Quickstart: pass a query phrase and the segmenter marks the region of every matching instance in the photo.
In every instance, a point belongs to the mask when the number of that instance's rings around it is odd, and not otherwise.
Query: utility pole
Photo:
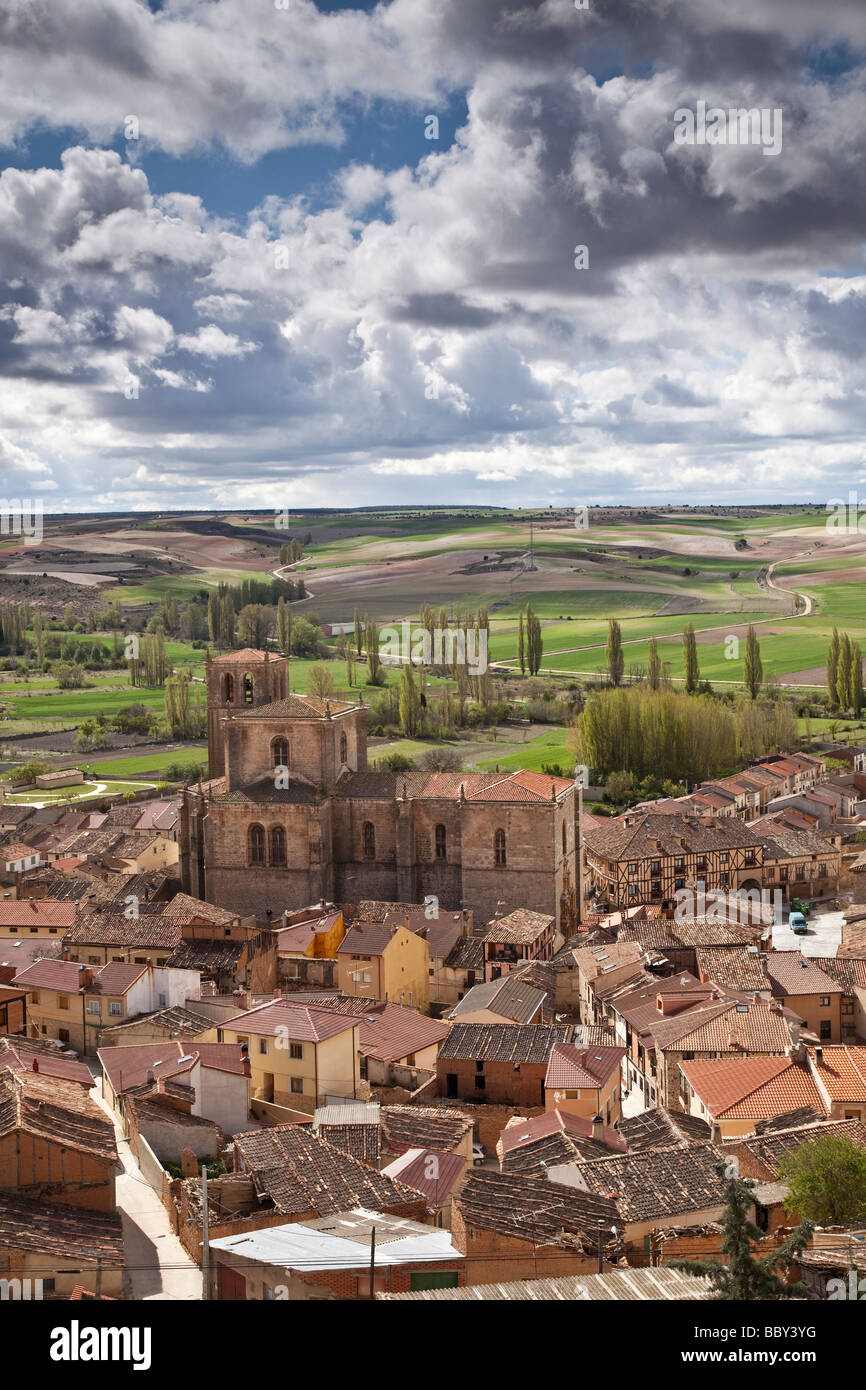
[[[374,1223],[371,1230],[370,1265],[370,1299],[375,1300],[374,1285],[375,1263],[376,1235],[376,1229]]]
[[[202,1295],[203,1301],[208,1301],[210,1297],[210,1265],[209,1242],[209,1221],[206,1162],[203,1160],[202,1171],[202,1229],[203,1233],[202,1252],[202,1270],[203,1286]]]

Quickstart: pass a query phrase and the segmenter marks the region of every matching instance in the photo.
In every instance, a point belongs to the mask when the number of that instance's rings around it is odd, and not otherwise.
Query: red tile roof
[[[546,1089],[561,1087],[567,1089],[596,1089],[605,1085],[618,1070],[627,1050],[623,1047],[613,1046],[592,1047],[576,1046],[570,1043],[560,1043],[554,1046],[550,1056],[544,1085]]]
[[[45,899],[0,900],[0,928],[30,926],[71,928],[75,922],[77,917],[77,910],[74,902]]]
[[[204,1068],[240,1075],[244,1075],[244,1063],[240,1048],[236,1044],[191,1042],[187,1044],[176,1039],[163,1042],[115,1046],[98,1049],[98,1058],[116,1093],[144,1084],[149,1070],[153,1070],[156,1079],[166,1079],[189,1073],[199,1062]]]
[[[146,973],[148,966],[113,962],[97,969],[69,961],[45,959],[34,962],[14,977],[13,983],[22,988],[39,988],[50,989],[69,994],[124,995],[139,978]],[[82,984],[82,979],[87,979],[88,973],[93,974],[89,984]]]
[[[381,1169],[383,1176],[399,1182],[422,1193],[427,1200],[429,1212],[436,1212],[445,1204],[466,1169],[466,1160],[462,1155],[421,1148],[410,1148],[403,1154]]]
[[[262,1005],[221,1022],[219,1027],[246,1034],[278,1036],[278,1030],[290,1040],[318,1042],[357,1026],[358,1019],[325,1010],[306,1006],[291,1001],[279,999]]]
[[[756,1056],[734,1059],[709,1059],[680,1062],[681,1070],[710,1114],[717,1119],[762,1119],[785,1113],[807,1105],[823,1110],[824,1106],[815,1082],[809,1073],[786,1057],[763,1057]]]
[[[814,1065],[817,1078],[828,1094],[832,1102],[857,1103],[866,1102],[866,1046],[831,1046],[823,1045],[821,1062],[817,1061],[815,1048],[809,1048],[809,1057]]]

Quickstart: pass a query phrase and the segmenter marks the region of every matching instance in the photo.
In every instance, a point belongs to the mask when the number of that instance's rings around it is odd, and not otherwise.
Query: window
[[[284,866],[286,863],[286,840],[285,831],[282,826],[273,826],[270,833],[271,865]]]
[[[244,699],[244,703],[248,705],[253,705],[253,677],[248,673],[243,676]]]
[[[40,1000],[40,996],[38,990],[33,990],[31,993],[31,1003],[39,1005]]]
[[[435,858],[438,860],[445,860],[447,844],[446,827],[441,823],[436,825],[434,834],[435,848]]]
[[[229,704],[234,703],[234,677],[230,674],[226,674],[224,681],[224,703]]]
[[[497,829],[494,836],[494,857],[496,866],[505,866],[507,863],[507,856],[506,837],[504,829]]]
[[[638,894],[638,888],[636,884],[628,884],[628,895],[629,899],[633,899],[637,898]]]
[[[259,1050],[260,1054],[266,1055],[268,1051],[268,1044],[266,1038],[259,1038]]]
[[[99,1015],[101,1011],[100,1002],[98,999],[91,999],[87,1001],[86,1009],[88,1014],[92,1014]]]
[[[822,1008],[829,1008],[831,1003],[831,999],[829,995],[823,995],[819,997],[819,1006]]]
[[[638,864],[635,862],[630,862],[628,866],[628,870],[629,876],[636,876],[638,872]]]
[[[660,860],[651,861],[651,869],[650,867],[651,876],[659,876],[661,872],[661,864]]]
[[[121,1017],[123,1013],[123,1003],[120,1001],[111,1001],[109,1004],[109,1014],[113,1017]]]
[[[290,1057],[295,1060],[303,1060],[303,1047],[302,1043],[292,1042],[290,1044]]]
[[[348,757],[348,751],[347,736],[345,732],[342,732],[340,736],[340,751],[339,756],[341,765],[347,763]]]
[[[832,1029],[830,1020],[822,1020],[820,1023],[820,1036],[822,1040],[830,1040]]]
[[[58,1008],[62,1010],[68,1010],[69,1006],[69,1000],[67,995],[58,995]]]
[[[292,1094],[303,1094],[303,1078],[292,1077],[290,1081],[290,1089]]]
[[[562,852],[564,858],[567,852],[567,848],[566,831],[565,823],[563,823],[562,828]]]
[[[475,1083],[475,1089],[481,1090],[485,1090],[486,1086],[486,1078],[482,1075],[476,1075],[474,1079]]]
[[[265,839],[264,828],[256,823],[249,828],[249,864],[254,865],[263,865],[265,861]]]
[[[59,1039],[64,1045],[68,1045],[70,1040],[70,1035],[68,1029],[61,1028],[57,1030]],[[45,1031],[43,1027],[43,1032]]]
[[[273,767],[277,769],[288,766],[289,757],[288,744],[286,738],[275,738],[272,743],[272,751]]]
[[[675,891],[684,889],[685,881],[683,877],[676,877],[675,880]]]
[[[376,850],[375,839],[375,829],[372,822],[366,821],[363,827],[363,854],[365,859],[370,860],[375,859]]]
[[[682,870],[684,867],[684,861],[683,857],[676,857],[674,861],[674,866],[675,870]]]

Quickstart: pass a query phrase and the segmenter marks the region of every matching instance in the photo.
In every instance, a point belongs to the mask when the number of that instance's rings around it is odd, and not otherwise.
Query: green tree
[[[862,1224],[866,1219],[866,1150],[847,1136],[827,1135],[812,1142],[804,1144],[781,1161],[779,1180],[789,1186],[789,1193],[785,1200],[786,1211],[793,1217],[804,1218],[822,1226],[848,1226]]]
[[[526,671],[525,648],[525,636],[523,611],[519,612],[518,622],[517,655],[518,662],[522,676],[524,676]]]
[[[748,627],[744,665],[744,680],[752,700],[756,699],[761,687],[763,679],[763,670],[760,652],[760,646],[753,624]]]
[[[543,645],[541,624],[539,619],[532,609],[531,605],[527,604],[526,611],[526,633],[527,665],[531,676],[537,675],[540,669],[543,653]]]
[[[620,624],[616,619],[610,618],[608,626],[608,635],[606,649],[606,656],[609,678],[613,687],[620,687],[624,670],[624,658]]]
[[[420,695],[411,666],[407,664],[402,668],[399,692],[399,713],[401,730],[405,737],[413,738],[418,734],[421,718],[421,706]]]
[[[834,625],[831,641],[829,645],[826,666],[826,682],[829,702],[831,706],[835,706],[837,702],[837,683],[840,649],[840,640],[838,630]]]
[[[367,658],[369,674],[368,679],[370,683],[376,683],[381,666],[378,628],[376,622],[368,616],[366,620],[365,643],[367,651]]]
[[[356,607],[354,611],[354,635],[358,659],[362,654],[362,622],[359,608]]]
[[[685,689],[687,694],[693,694],[697,689],[700,679],[700,674],[695,633],[692,624],[688,622],[683,631],[683,651],[685,682]]]
[[[322,699],[328,698],[335,693],[335,682],[332,672],[323,664],[317,663],[310,668],[307,679],[307,690],[309,694]]]
[[[288,654],[291,647],[292,625],[292,617],[290,607],[283,596],[279,597],[277,608],[276,621],[277,641],[279,649],[283,654]]]
[[[864,697],[862,655],[860,645],[852,642],[852,664],[849,685],[852,709],[855,716],[859,718],[863,707]]]
[[[786,1283],[777,1272],[785,1273],[810,1240],[812,1228],[811,1222],[801,1223],[783,1244],[766,1256],[758,1257],[753,1252],[753,1243],[763,1240],[763,1233],[747,1216],[755,1200],[752,1187],[738,1177],[727,1177],[724,1164],[718,1166],[719,1175],[725,1177],[726,1209],[721,1219],[724,1235],[720,1253],[727,1257],[727,1263],[714,1259],[703,1261],[675,1261],[672,1266],[687,1273],[708,1278],[714,1289],[713,1298],[718,1301],[772,1301],[805,1296],[805,1287],[799,1283]]]
[[[605,784],[605,793],[609,801],[615,804],[619,804],[627,799],[632,790],[633,780],[631,773],[624,771],[615,771],[610,773]]]
[[[657,692],[660,688],[662,679],[661,664],[658,648],[657,638],[652,637],[649,644],[647,674],[647,683],[650,690]]]

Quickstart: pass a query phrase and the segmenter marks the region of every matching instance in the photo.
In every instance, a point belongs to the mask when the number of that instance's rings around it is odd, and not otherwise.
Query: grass
[[[136,774],[153,773],[158,774],[171,764],[176,763],[183,764],[200,763],[206,770],[208,761],[206,746],[190,744],[153,754],[106,759],[95,762],[91,761],[92,755],[85,755],[86,765],[96,776],[131,776]]]
[[[10,803],[29,805],[37,804],[46,805],[69,803],[116,794],[153,788],[154,784],[149,782],[117,781],[86,781],[74,787],[52,791],[36,788],[29,791],[7,795],[5,799]],[[74,795],[65,794],[70,792]]]

